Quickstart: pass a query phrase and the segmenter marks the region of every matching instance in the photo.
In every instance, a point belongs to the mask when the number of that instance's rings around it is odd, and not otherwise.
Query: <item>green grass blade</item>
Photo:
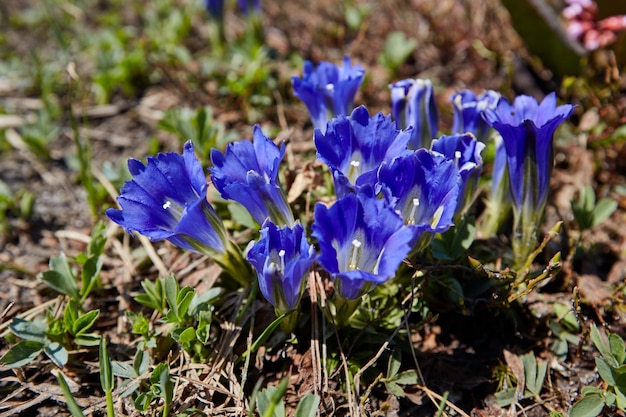
[[[74,417],[85,417],[83,413],[81,408],[76,401],[62,373],[58,372],[56,376],[66,401],[69,410]]]

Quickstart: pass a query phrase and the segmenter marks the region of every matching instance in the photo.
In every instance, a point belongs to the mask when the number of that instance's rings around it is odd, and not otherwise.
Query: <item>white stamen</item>
[[[330,83],[328,84],[327,84],[325,88],[326,88],[327,91],[331,91],[331,93],[334,89],[334,84]]]
[[[354,160],[351,160],[348,175],[347,175],[351,183],[354,183],[360,174],[360,161],[356,159],[352,159]]]
[[[454,153],[455,159],[455,165],[457,168],[458,170],[459,166],[459,161],[461,157],[461,152],[459,151],[455,151],[455,155]]]
[[[162,205],[164,206],[162,206],[164,210],[166,210],[171,207],[172,202],[168,200]]]
[[[407,221],[407,224],[415,224],[415,220],[414,217],[417,209],[418,209],[420,202],[418,198],[414,198],[413,201],[413,206],[409,215],[409,217]]]
[[[362,243],[359,240],[355,239],[351,242],[353,247],[352,250],[352,254],[349,266],[348,265],[349,270],[356,270],[357,268],[357,264],[359,251],[357,250],[361,247]]]
[[[281,249],[278,253],[278,254],[280,258],[280,263],[281,271],[284,275],[285,269],[285,250],[283,250]]]

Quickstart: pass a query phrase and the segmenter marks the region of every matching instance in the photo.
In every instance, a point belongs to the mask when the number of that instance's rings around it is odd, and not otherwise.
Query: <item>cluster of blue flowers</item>
[[[202,0],[202,4],[208,12],[211,17],[217,20],[222,20],[224,15],[225,0]],[[237,0],[238,6],[242,14],[246,16],[253,14],[261,14],[261,0]]]
[[[256,271],[261,292],[279,315],[297,309],[311,268],[316,262],[333,280],[337,302],[355,300],[392,278],[405,258],[416,255],[427,247],[435,234],[445,232],[467,213],[478,192],[478,181],[483,167],[482,152],[490,138],[497,137],[492,189],[507,192],[494,193],[502,204],[512,204],[516,224],[521,232],[535,235],[545,207],[552,162],[552,141],[555,130],[573,111],[572,105],[557,106],[554,94],[549,95],[540,104],[530,97],[520,96],[511,104],[494,91],[488,91],[479,96],[467,90],[453,96],[454,122],[452,135],[438,137],[438,118],[432,83],[426,80],[404,80],[391,85],[393,117],[379,113],[372,116],[364,106],[353,109],[353,103],[364,76],[364,70],[346,57],[341,67],[325,62],[315,67],[310,61],[305,64],[303,78],[293,77],[294,92],[308,107],[315,129],[314,138],[318,159],[327,165],[332,175],[337,199],[331,206],[316,203],[311,236],[316,239],[319,252],[309,242],[304,228],[292,213],[278,175],[286,145],[277,146],[255,125],[252,139],[229,144],[225,151],[212,150],[211,181],[223,198],[236,201],[245,207],[261,226],[260,239],[249,244],[246,258]],[[189,142],[182,155],[168,153],[149,158],[146,165],[131,159],[128,166],[134,179],[125,184],[118,199],[122,210],[108,209],[107,216],[130,232],[137,231],[155,241],[165,239],[184,249],[212,256],[234,280],[248,284],[250,271],[237,247],[232,243],[222,222],[206,198],[206,178]],[[531,236],[513,237],[514,250],[529,252],[533,243]]]

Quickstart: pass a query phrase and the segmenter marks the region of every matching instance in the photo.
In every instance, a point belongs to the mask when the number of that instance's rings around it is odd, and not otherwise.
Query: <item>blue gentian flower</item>
[[[442,233],[449,229],[454,223],[453,218],[456,209],[460,183],[460,175],[454,162],[443,155],[425,149],[421,149],[391,160],[389,164],[383,163],[377,173],[377,183],[375,188],[389,198],[392,206],[401,216],[405,225],[416,229],[415,240],[413,244],[414,250],[420,251],[428,244],[434,233]]]
[[[382,162],[388,162],[405,152],[411,129],[403,131],[397,129],[390,116],[385,116],[379,113],[371,117],[363,105],[354,110],[349,117],[342,116],[334,119],[328,123],[326,134],[316,128],[315,133],[315,143],[317,150],[317,158],[327,164],[333,173],[336,195],[339,197],[365,183],[373,184],[375,180],[375,173]]]
[[[396,121],[398,128],[405,129],[409,127],[413,128],[412,135],[408,145],[409,149],[429,148],[431,142],[436,136],[438,132],[438,115],[432,82],[430,80],[418,79],[407,79],[394,83],[390,84],[392,104],[392,113]]]
[[[462,215],[474,201],[483,164],[481,154],[486,145],[482,142],[478,142],[473,134],[463,134],[461,135],[443,136],[432,142],[432,150],[441,154],[454,161],[458,169],[461,179],[456,212],[456,216]]]
[[[362,83],[365,72],[360,65],[352,65],[349,57],[345,56],[341,68],[329,62],[321,62],[316,68],[310,60],[304,63],[303,77],[292,76],[292,82],[295,94],[307,107],[312,119],[314,127],[324,132],[327,126],[327,122],[334,117],[348,115],[352,110],[355,97]]]
[[[357,194],[347,194],[328,208],[323,203],[316,203],[312,235],[318,240],[320,249],[319,262],[330,274],[338,294],[345,299],[355,299],[367,293],[377,285],[385,282],[395,276],[397,268],[411,250],[410,244],[414,237],[414,231],[404,226],[402,218],[382,199],[377,199],[370,187],[365,187]]]
[[[259,14],[262,12],[261,5],[261,0],[238,0],[238,6],[242,14],[246,16],[250,15],[254,13]]]
[[[265,298],[274,306],[279,315],[292,310],[296,308],[300,300],[306,281],[306,276],[315,259],[315,248],[308,243],[302,226],[298,221],[292,228],[286,227],[278,227],[270,221],[266,221],[261,230],[261,238],[249,248],[247,258],[257,271],[260,289]]]
[[[224,13],[224,6],[225,0],[202,0],[203,5],[208,12],[211,17],[218,21],[222,21]]]
[[[550,178],[553,162],[553,137],[556,130],[571,114],[574,108],[572,104],[556,106],[556,94],[550,93],[539,104],[534,98],[524,95],[518,96],[512,105],[504,98],[500,100],[495,110],[485,110],[485,119],[502,137],[506,153],[510,190],[513,206],[515,229],[513,243],[517,266],[521,266],[528,255],[536,245],[536,234],[541,221],[546,204]]]
[[[556,106],[556,94],[551,93],[539,104],[534,98],[524,95],[518,96],[512,105],[505,98],[501,99],[496,109],[485,111],[485,120],[501,134],[506,151],[512,197],[515,206],[522,208],[525,198],[531,198],[534,206],[541,206],[547,199],[547,194],[553,162],[553,137],[557,127],[569,117],[574,109],[574,105],[566,105]],[[532,178],[524,177],[525,168],[532,168]],[[529,162],[533,167],[525,167]]]
[[[463,90],[451,96],[454,110],[454,117],[452,131],[453,134],[473,133],[480,142],[486,142],[488,138],[491,127],[483,118],[483,114],[486,109],[494,109],[497,105],[500,95],[497,91],[487,90],[478,96],[470,90]]]
[[[233,200],[244,206],[259,224],[263,224],[268,217],[274,224],[282,226],[294,226],[294,218],[278,179],[279,165],[284,155],[285,149],[284,143],[280,148],[264,135],[260,127],[256,125],[253,130],[253,141],[243,140],[229,144],[224,154],[214,148],[211,153],[213,168],[210,168],[212,182],[223,198]]]
[[[107,209],[106,215],[130,233],[136,231],[146,236],[152,241],[169,240],[177,246],[184,249],[213,256],[225,253],[227,246],[226,232],[221,219],[206,199],[207,182],[201,164],[195,157],[192,142],[186,142],[183,155],[172,153],[159,154],[155,157],[148,157],[146,165],[135,159],[128,160],[128,167],[133,179],[125,183],[117,200],[122,209]]]
[[[507,166],[507,158],[505,146],[500,134],[493,135],[495,147],[495,156],[493,161],[491,191],[485,200],[485,210],[480,221],[480,232],[483,238],[489,237],[497,233],[509,216],[511,207],[511,200],[509,190],[509,184]]]

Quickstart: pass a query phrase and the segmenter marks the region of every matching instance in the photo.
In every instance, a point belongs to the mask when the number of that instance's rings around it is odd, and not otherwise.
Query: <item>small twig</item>
[[[149,239],[143,235],[139,234],[138,238],[146,251],[147,255],[151,260],[161,276],[164,277],[168,275],[169,273],[167,268],[155,250],[154,247]]]
[[[434,404],[438,404],[443,398],[443,396],[431,390],[427,387],[423,385],[416,385],[416,387],[424,391]],[[449,401],[447,400],[445,401],[446,407],[448,407],[463,417],[471,417],[461,409]]]
[[[242,371],[241,382],[241,387],[240,396],[238,400],[240,404],[244,405],[244,390],[248,375],[248,372],[251,355],[246,355]],[[247,348],[246,352],[251,352],[253,340],[253,335],[255,318],[255,314],[250,315],[250,322],[249,331],[246,343]],[[252,311],[256,310],[255,301],[252,304]]]
[[[322,375],[321,377],[322,367],[320,355],[320,348],[318,322],[318,314],[319,310],[317,298],[317,294],[315,282],[315,273],[313,270],[309,273],[308,282],[309,292],[311,303],[311,359],[313,371],[314,389],[314,394],[319,394],[321,390]]]
[[[323,392],[329,392],[329,378],[327,369],[327,346],[326,342],[327,338],[326,331],[326,317],[323,313],[326,308],[326,296],[324,286],[320,275],[316,273],[315,277],[318,290],[318,294],[320,295],[320,304],[322,324],[322,356],[323,388]]]

